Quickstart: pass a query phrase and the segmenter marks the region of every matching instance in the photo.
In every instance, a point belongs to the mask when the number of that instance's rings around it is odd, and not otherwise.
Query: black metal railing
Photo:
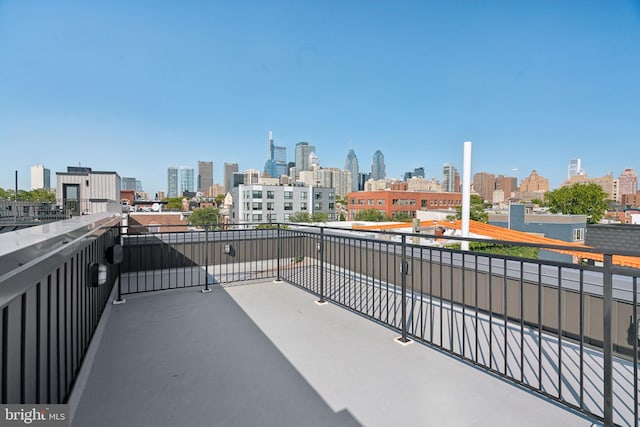
[[[538,260],[412,244],[412,235],[384,232],[357,233],[328,227],[299,226],[278,224],[264,230],[245,224],[216,230],[129,235],[122,238],[125,252],[121,294],[193,286],[203,287],[246,280],[272,278],[286,281],[316,294],[320,301],[330,301],[399,331],[399,341],[417,340],[510,380],[526,388],[612,425],[638,426],[638,271],[612,265],[612,254],[605,254],[603,267]],[[545,249],[577,250],[567,247],[529,245]]]
[[[89,231],[85,235],[73,241],[65,241],[50,250],[47,255],[35,259],[0,276],[0,332],[1,336],[0,383],[0,402],[4,404],[47,403],[54,404],[66,402],[71,390],[118,273],[114,268],[103,286],[95,286],[90,266],[94,264],[108,265],[105,256],[106,249],[119,243],[120,219],[116,218]]]

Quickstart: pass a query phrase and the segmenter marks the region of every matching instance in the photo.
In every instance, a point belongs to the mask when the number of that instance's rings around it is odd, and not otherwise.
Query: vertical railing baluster
[[[319,304],[323,304],[326,303],[324,296],[324,248],[325,244],[324,239],[324,229],[322,226],[320,229],[320,238],[318,250],[319,251],[320,271],[320,297],[318,301]]]
[[[612,286],[612,254],[604,254],[603,285],[603,342],[604,370],[603,374],[604,382],[604,427],[613,427],[613,367],[612,316],[613,287]]]

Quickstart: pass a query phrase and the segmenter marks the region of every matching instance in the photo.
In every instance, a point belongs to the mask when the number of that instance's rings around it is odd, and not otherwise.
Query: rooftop
[[[212,292],[204,294],[189,288],[127,296],[126,304],[110,306],[91,366],[86,368],[86,384],[73,391],[79,395],[73,426],[125,426],[136,425],[177,426],[229,425],[242,426],[274,425],[281,426],[388,426],[392,425],[589,426],[594,422],[585,417],[431,348],[416,343],[404,346],[395,341],[396,332],[332,304],[318,305],[316,296],[289,284],[261,280],[214,287]]]

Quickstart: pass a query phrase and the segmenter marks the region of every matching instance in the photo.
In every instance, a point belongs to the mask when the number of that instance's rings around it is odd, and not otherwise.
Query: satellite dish
[[[158,212],[160,209],[160,204],[158,203],[153,203],[152,208],[152,209],[154,212]]]

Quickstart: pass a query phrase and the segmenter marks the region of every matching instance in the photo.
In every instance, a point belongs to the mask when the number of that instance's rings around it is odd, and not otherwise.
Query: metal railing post
[[[208,271],[208,258],[209,254],[208,241],[208,225],[205,225],[205,279],[205,288],[200,291],[203,293],[207,293],[211,291],[209,287],[209,279],[208,281],[209,276]]]
[[[408,273],[408,267],[406,251],[406,235],[402,233],[401,240],[401,266],[400,270],[401,274],[401,320],[402,324],[401,329],[402,333],[401,337],[396,338],[397,341],[403,344],[411,343],[411,340],[407,338],[407,327],[406,323],[407,321],[406,298],[406,289],[407,285],[406,281],[406,277]]]
[[[603,254],[604,261],[603,280],[603,357],[604,373],[603,371],[604,385],[604,427],[613,427],[613,363],[612,324],[612,304],[613,300],[612,283],[612,254]]]
[[[320,240],[318,244],[318,248],[320,261],[320,299],[316,302],[319,304],[325,304],[326,302],[324,298],[324,229],[322,226],[320,229]]]
[[[122,304],[126,302],[126,300],[122,298],[122,281],[120,264],[117,264],[117,298],[111,303],[115,305]],[[124,241],[122,237],[122,227],[120,224],[118,227],[118,240],[122,246],[123,254],[124,252]]]
[[[277,275],[276,282],[280,282],[282,281],[281,276],[280,262],[281,256],[281,230],[280,223],[278,223],[277,226]]]

